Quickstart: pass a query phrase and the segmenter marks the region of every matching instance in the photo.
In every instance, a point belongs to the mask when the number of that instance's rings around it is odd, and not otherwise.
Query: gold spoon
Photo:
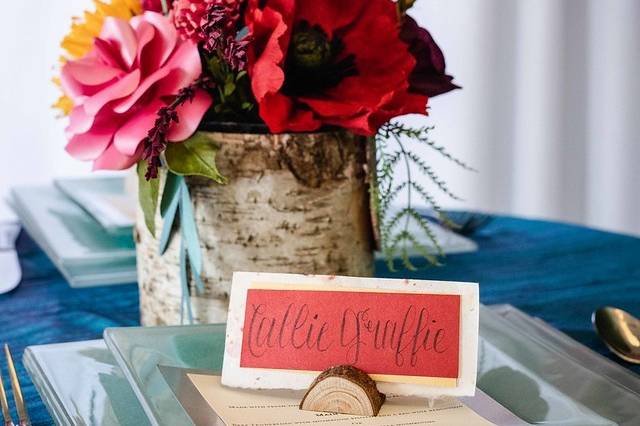
[[[592,316],[592,322],[598,334],[610,350],[625,361],[636,364],[640,364],[640,320],[623,310],[611,307],[603,307],[595,311]]]

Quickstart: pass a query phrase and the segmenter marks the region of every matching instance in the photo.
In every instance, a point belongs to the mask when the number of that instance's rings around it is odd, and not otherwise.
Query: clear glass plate
[[[150,424],[141,406],[118,365],[102,340],[33,346],[26,349],[23,358],[23,364],[27,370],[50,413],[57,425],[127,426],[146,426]]]
[[[107,232],[84,210],[53,186],[25,187],[14,188],[12,192],[12,206],[30,235],[47,254],[72,287],[114,284],[136,282],[136,270],[135,247],[132,234],[112,235]]]
[[[640,425],[640,376],[593,351],[538,318],[534,318],[509,305],[499,305],[490,308],[492,312],[485,306],[481,312],[481,334],[486,344],[496,345],[505,356],[521,364],[509,381],[515,383],[519,380],[531,379],[543,391],[549,386],[556,392],[570,396],[576,401],[604,418],[610,419],[621,425]],[[497,361],[480,355],[478,387],[491,389],[489,394],[496,398],[500,392],[505,394],[501,402],[513,410],[513,405],[522,400],[522,392],[509,396],[508,386],[494,387],[491,382],[501,375],[506,375],[504,370],[492,372],[492,364]],[[532,413],[527,420],[539,420],[547,425],[551,421],[558,421],[551,404],[548,414],[540,419],[538,414]],[[533,406],[536,399],[532,399],[528,404]]]
[[[69,198],[88,213],[110,234],[131,234],[135,219],[137,201],[132,194],[128,194],[125,188],[125,178],[121,176],[110,176],[108,177],[74,178],[55,179],[53,184]]]
[[[153,425],[173,426],[193,424],[166,382],[157,366],[159,365],[221,372],[225,337],[225,324],[207,325],[145,328],[139,327],[106,329],[104,335],[104,340],[119,364]]]
[[[638,425],[640,421],[640,398],[634,388],[640,385],[637,376],[618,366],[601,367],[612,363],[539,321],[511,308],[498,306],[497,313],[483,307],[481,311],[481,343],[478,386],[501,404],[532,424],[557,425]],[[75,396],[94,392],[86,389],[97,389],[97,395],[105,394],[104,386],[92,365],[99,357],[99,368],[108,368],[108,376],[120,377],[106,393],[134,399],[134,392],[153,425],[192,425],[156,365],[214,371],[220,371],[224,344],[224,325],[204,325],[200,326],[108,329],[105,333],[105,340],[114,358],[102,347],[102,355],[87,356],[76,352],[84,351],[82,342],[71,344],[45,346],[52,356],[39,356],[38,368],[30,367],[29,354],[38,352],[30,347],[25,354],[25,362],[41,394],[44,381],[53,383],[58,395],[43,397],[51,411],[59,411],[60,407],[72,413],[90,413],[90,399]],[[65,373],[80,358],[87,364],[82,383],[51,378]],[[576,358],[576,346],[578,351],[588,354],[588,358]],[[116,415],[124,404],[111,404]],[[99,426],[119,423],[86,422]],[[114,369],[116,362],[122,369],[120,375]],[[59,390],[65,386],[74,390]],[[126,384],[123,377],[129,381],[131,388]],[[550,338],[549,329],[556,337]]]
[[[545,346],[488,309],[483,307],[481,314],[481,337],[479,367],[479,387],[491,397],[528,422],[535,424],[574,426],[634,425],[637,419],[631,413],[639,407],[640,399],[632,392],[576,363],[561,352]],[[106,330],[105,340],[128,377],[147,412],[157,425],[183,424],[176,422],[185,420],[177,402],[155,366],[161,364],[185,368],[219,370],[221,366],[224,341],[224,325],[148,329],[134,328]],[[592,387],[599,392],[600,398],[597,402],[577,391]],[[607,410],[610,420],[598,414],[595,409],[602,411],[602,407],[614,407]],[[617,401],[612,401],[607,395],[616,395]],[[570,386],[560,386],[558,382],[567,382]],[[584,383],[578,388],[575,383]]]

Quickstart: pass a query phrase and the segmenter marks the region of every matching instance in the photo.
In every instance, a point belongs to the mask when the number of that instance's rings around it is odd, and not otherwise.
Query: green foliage
[[[214,56],[206,56],[206,69],[215,84],[215,88],[213,93],[214,101],[213,110],[217,121],[234,121],[238,122],[257,121],[256,103],[251,91],[250,80],[246,71],[235,72],[217,55]]]
[[[438,176],[431,166],[427,165],[423,159],[407,148],[410,143],[418,143],[429,147],[441,155],[467,170],[474,170],[463,162],[455,158],[428,138],[428,133],[433,129],[429,127],[413,128],[399,123],[391,122],[381,127],[375,137],[376,167],[372,192],[373,205],[380,225],[380,233],[382,249],[390,269],[395,271],[397,263],[394,259],[399,255],[399,262],[410,271],[418,268],[411,260],[411,255],[416,252],[432,265],[440,265],[439,260],[444,254],[432,230],[430,223],[416,210],[414,205],[416,200],[421,200],[434,210],[443,224],[456,227],[446,216],[432,194],[415,180],[415,172],[425,176],[436,188],[454,199],[460,200]],[[401,193],[406,195],[407,201],[405,207],[397,211],[390,210],[393,203]],[[412,224],[424,235],[419,236],[412,234],[409,229]],[[402,178],[398,179],[400,166],[404,167]],[[429,244],[420,243],[426,238]]]
[[[201,176],[209,178],[220,184],[226,183],[226,178],[220,174],[215,164],[216,155],[219,148],[209,137],[202,133],[197,132],[186,140],[180,143],[168,143],[165,153],[165,161],[169,170],[177,175],[186,176]]]
[[[155,237],[155,213],[158,205],[159,183],[159,179],[153,179],[147,180],[145,176],[147,168],[147,164],[145,160],[141,160],[137,165],[137,171],[139,184],[138,191],[139,202],[144,214],[145,223],[150,233]]]

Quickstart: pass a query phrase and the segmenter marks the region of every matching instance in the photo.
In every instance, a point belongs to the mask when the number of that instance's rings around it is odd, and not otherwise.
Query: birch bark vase
[[[204,133],[219,147],[216,163],[220,171],[228,180],[228,184],[220,185],[207,179],[196,177],[187,178],[203,256],[202,277],[206,290],[200,295],[191,282],[190,286],[195,322],[212,323],[226,322],[231,277],[234,271],[248,271],[369,276],[373,275],[373,254],[372,231],[366,168],[366,141],[344,131],[302,134],[258,134],[211,132]],[[179,258],[180,234],[176,232],[165,254],[158,255],[158,242],[146,228],[140,210],[136,226],[138,274],[140,293],[141,323],[146,326],[179,324],[181,295]],[[156,229],[162,229],[162,219],[156,214]]]

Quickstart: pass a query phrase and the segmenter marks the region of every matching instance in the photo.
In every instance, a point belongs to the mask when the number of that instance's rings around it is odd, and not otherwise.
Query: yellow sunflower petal
[[[69,115],[69,114],[73,108],[73,104],[72,100],[68,97],[64,95],[61,95],[58,99],[52,106],[54,108],[58,109],[65,115]]]

